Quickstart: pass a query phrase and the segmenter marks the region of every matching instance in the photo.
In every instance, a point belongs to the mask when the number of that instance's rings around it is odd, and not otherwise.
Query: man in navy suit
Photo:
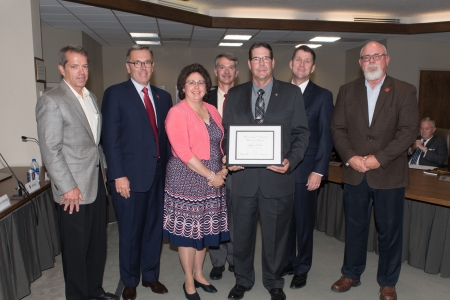
[[[154,293],[167,293],[166,287],[158,281],[159,276],[162,236],[164,188],[164,181],[167,161],[171,154],[168,139],[165,131],[164,122],[172,103],[170,94],[149,84],[154,67],[153,53],[148,46],[135,45],[128,49],[126,67],[131,79],[125,82],[109,87],[104,94],[102,109],[104,120],[102,130],[102,140],[108,168],[107,173],[118,220],[119,236],[120,275],[125,286],[122,295],[125,300],[136,298],[136,287],[139,283],[141,270],[142,270],[142,286],[151,288]]]
[[[290,287],[294,289],[302,288],[306,285],[307,275],[312,265],[313,233],[315,222],[317,194],[321,182],[328,173],[328,167],[333,145],[331,132],[330,128],[333,110],[334,110],[332,92],[313,83],[309,78],[315,69],[315,52],[307,46],[301,46],[295,49],[289,65],[293,73],[292,83],[298,86],[302,90],[310,135],[309,144],[303,160],[297,167],[295,171],[295,184],[294,205],[283,272],[281,275],[294,274]]]
[[[445,140],[437,136],[433,135],[436,129],[435,125],[435,121],[427,117],[422,119],[420,123],[420,134],[412,145],[408,151],[409,159],[409,164],[414,164],[439,167],[443,165],[447,159],[448,151],[447,145]]]
[[[219,112],[222,117],[223,115],[223,111],[228,90],[234,86],[234,82],[239,72],[237,69],[239,62],[236,56],[231,53],[221,53],[216,57],[214,71],[218,81],[218,87],[215,89],[210,91],[208,97],[208,103],[215,106]],[[230,272],[234,272],[233,254],[233,226],[232,207],[230,191],[231,189],[231,175],[229,174],[226,183],[227,193],[226,193],[228,217],[228,223],[230,235],[230,241],[222,244],[218,247],[209,247],[209,251],[211,262],[213,267],[209,276],[213,280],[218,280],[222,278],[222,274],[225,269],[225,262],[228,261],[228,269]]]

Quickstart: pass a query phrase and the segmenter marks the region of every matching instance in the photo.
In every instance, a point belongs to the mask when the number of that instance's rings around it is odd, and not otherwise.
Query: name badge
[[[38,179],[36,179],[34,180],[29,182],[25,184],[25,186],[27,190],[30,194],[39,189],[40,187],[40,185]]]
[[[11,207],[10,199],[9,199],[7,194],[6,194],[1,197],[0,198],[0,211],[2,211],[9,207],[10,205]]]

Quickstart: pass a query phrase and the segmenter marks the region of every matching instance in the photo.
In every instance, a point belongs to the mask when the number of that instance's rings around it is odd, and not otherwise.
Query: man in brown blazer
[[[331,289],[336,292],[344,292],[361,284],[360,277],[365,269],[370,212],[373,204],[375,218],[379,239],[379,259],[377,279],[380,286],[380,300],[397,300],[395,286],[398,280],[401,266],[403,214],[404,208],[405,187],[409,185],[407,150],[416,137],[418,116],[418,111],[415,86],[386,75],[386,70],[390,60],[385,47],[378,42],[369,42],[362,48],[359,63],[364,73],[364,78],[360,78],[341,87],[337,98],[331,126],[335,146],[345,165],[343,171],[346,239],[342,277],[332,285]]]

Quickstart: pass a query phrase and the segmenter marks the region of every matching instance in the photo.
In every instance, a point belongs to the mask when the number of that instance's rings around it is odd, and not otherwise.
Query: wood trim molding
[[[121,11],[146,16],[158,18],[198,26],[209,28],[257,29],[278,30],[309,31],[353,32],[358,33],[402,34],[406,35],[417,34],[446,32],[450,32],[450,22],[421,23],[409,24],[393,24],[331,21],[303,20],[270,19],[238,18],[213,17],[181,10],[152,3],[135,0],[66,0],[66,1]]]

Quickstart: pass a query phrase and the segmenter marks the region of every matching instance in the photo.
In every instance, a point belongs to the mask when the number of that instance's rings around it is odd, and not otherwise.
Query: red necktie
[[[156,124],[156,120],[154,108],[148,94],[148,90],[145,86],[142,90],[144,94],[144,101],[147,113],[150,120],[151,125],[153,129],[154,134],[155,134],[157,149],[158,154],[158,158],[160,157],[159,142],[158,129]]]
[[[224,112],[225,107],[227,94],[224,94],[224,100],[222,108],[222,117]]]

